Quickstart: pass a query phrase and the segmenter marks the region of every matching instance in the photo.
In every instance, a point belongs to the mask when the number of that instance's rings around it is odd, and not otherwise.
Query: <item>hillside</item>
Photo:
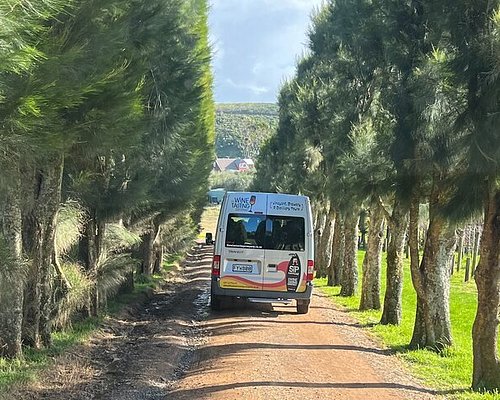
[[[218,157],[241,157],[256,158],[260,149],[263,144],[273,133],[277,127],[278,119],[278,108],[276,104],[270,103],[225,103],[223,104],[217,104],[216,113],[216,152]]]

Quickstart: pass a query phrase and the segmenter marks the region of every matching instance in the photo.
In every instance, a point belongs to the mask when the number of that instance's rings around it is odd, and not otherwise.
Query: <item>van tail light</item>
[[[212,276],[219,277],[220,275],[220,266],[221,256],[219,255],[215,255],[213,256],[212,267]]]
[[[308,260],[307,263],[307,270],[306,281],[309,282],[313,281],[314,277],[314,260]]]

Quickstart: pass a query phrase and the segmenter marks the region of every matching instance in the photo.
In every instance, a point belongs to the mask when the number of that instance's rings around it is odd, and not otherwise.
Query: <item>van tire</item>
[[[310,300],[297,300],[297,314],[307,314],[309,310]]]
[[[222,297],[217,295],[211,294],[210,301],[210,308],[214,311],[220,311],[222,308]]]

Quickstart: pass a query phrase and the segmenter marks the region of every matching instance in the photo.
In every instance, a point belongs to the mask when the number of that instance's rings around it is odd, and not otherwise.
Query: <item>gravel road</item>
[[[208,306],[211,247],[199,245],[194,248],[186,264],[164,289],[153,295],[146,301],[116,318],[109,318],[101,332],[88,343],[78,347],[56,361],[53,367],[45,372],[41,381],[11,393],[9,398],[40,399],[110,399],[114,400],[165,399],[171,400],[194,399],[278,399],[282,400],[335,399],[434,399],[433,392],[423,387],[408,375],[398,359],[365,334],[360,327],[319,292],[314,293],[310,311],[307,315],[296,315],[294,306],[282,306],[254,305],[236,301],[226,305],[226,309],[216,313],[210,312]]]

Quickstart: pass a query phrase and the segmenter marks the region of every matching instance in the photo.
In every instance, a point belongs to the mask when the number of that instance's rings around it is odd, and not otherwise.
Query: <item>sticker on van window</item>
[[[302,212],[304,209],[304,204],[299,202],[285,201],[272,201],[269,205],[270,210],[281,211],[281,212],[285,211],[290,212]]]
[[[254,207],[257,203],[257,199],[255,195],[251,195],[250,197],[238,196],[240,197],[234,197],[232,200],[231,205],[233,209],[238,210],[249,212],[252,212]]]
[[[301,274],[301,265],[299,256],[297,254],[293,254],[288,264],[286,276],[286,286],[288,292],[296,292],[299,285],[300,278]]]

